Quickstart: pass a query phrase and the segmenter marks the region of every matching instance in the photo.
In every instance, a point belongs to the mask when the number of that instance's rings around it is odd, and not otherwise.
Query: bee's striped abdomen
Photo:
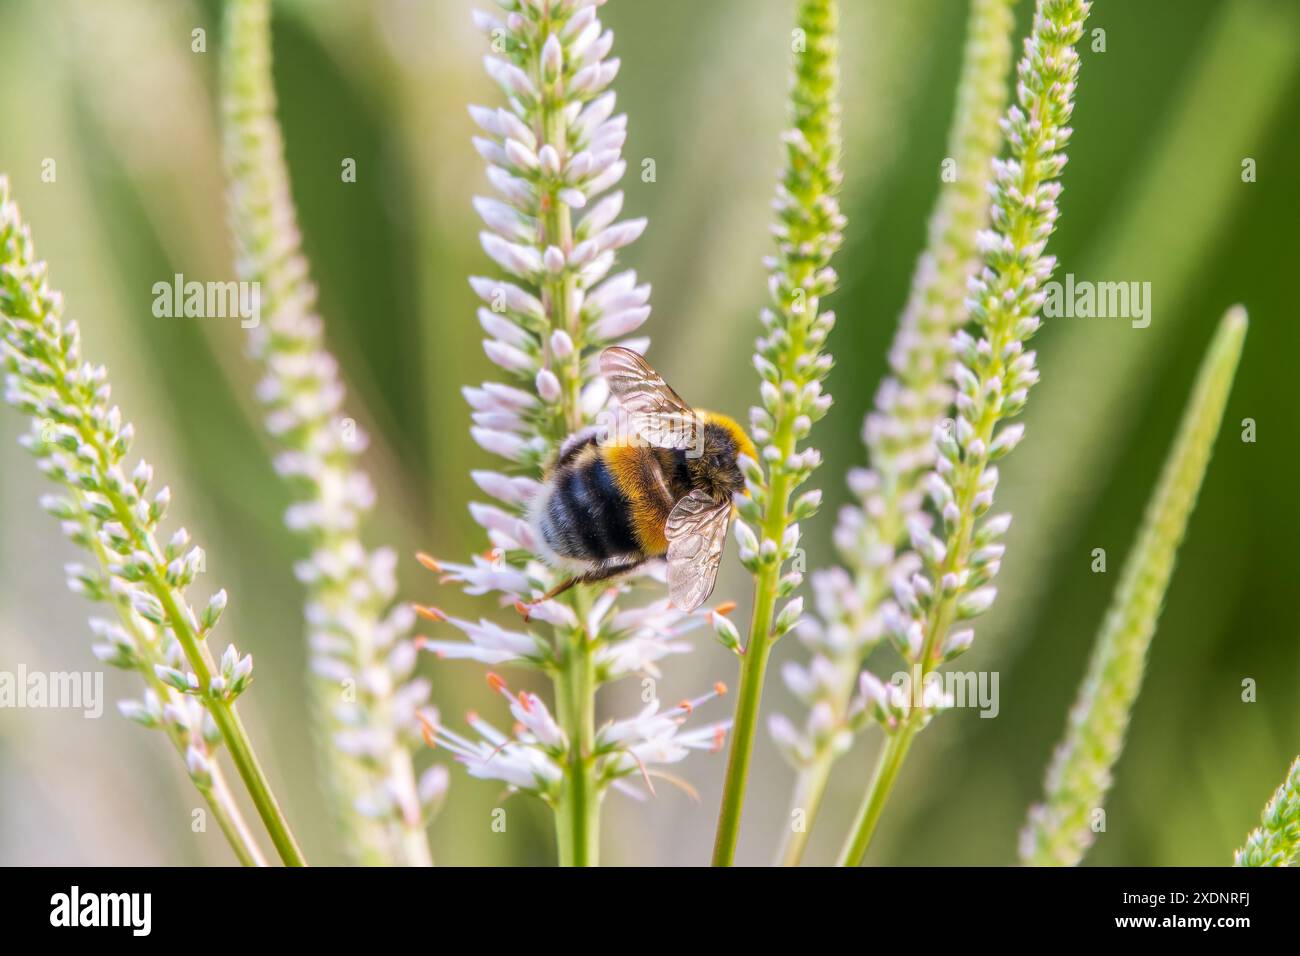
[[[559,556],[576,560],[601,562],[641,554],[629,517],[629,506],[602,457],[593,448],[581,451],[555,472],[553,488],[540,515],[539,527],[546,544]]]
[[[659,556],[666,552],[665,524],[676,500],[690,491],[689,487],[682,484],[674,458],[675,452],[627,444],[602,447],[601,453],[623,496],[629,503],[630,522],[640,547],[647,556]]]

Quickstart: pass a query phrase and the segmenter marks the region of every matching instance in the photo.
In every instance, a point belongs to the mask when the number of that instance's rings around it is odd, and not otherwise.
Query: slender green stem
[[[749,637],[741,659],[740,687],[737,695],[723,796],[718,818],[712,866],[731,866],[734,861],[766,670],[773,640],[773,619],[781,570],[780,562],[771,561],[764,565],[757,579]],[[771,485],[768,513],[763,529],[765,538],[778,541],[784,536],[791,489],[788,475],[783,471],[776,471]],[[787,420],[781,422],[777,438],[778,446],[790,454],[795,442],[792,424]]]
[[[228,701],[208,697],[204,701],[226,744],[232,760],[283,862],[291,866],[305,866],[306,861],[272,792],[234,705]],[[203,689],[211,685],[214,664],[206,646],[190,627],[188,613],[180,607],[170,586],[155,573],[146,578],[150,589],[161,605],[191,668]],[[133,512],[119,493],[106,488],[106,494],[124,527],[128,529],[141,547],[151,551],[151,543],[138,526]],[[85,430],[84,439],[98,445],[97,437]]]
[[[916,701],[882,753],[875,773],[840,857],[840,865],[861,865],[880,815],[911,744],[911,738],[922,728],[928,717],[925,707]],[[940,580],[966,565],[971,547],[975,523],[972,503],[977,490],[978,470],[968,469],[968,479],[958,486],[956,498],[961,517],[949,548],[936,576]],[[939,642],[948,632],[955,618],[957,594],[936,601],[927,617],[923,641],[918,657],[920,674],[913,680],[917,693],[926,686],[926,677],[937,667]],[[977,424],[977,434],[986,444],[991,441],[997,418],[992,412],[984,412]],[[1004,344],[995,334],[994,350]]]
[[[267,866],[265,855],[251,832],[219,766],[212,763],[210,784],[195,783],[196,788],[205,801],[241,866]],[[145,653],[138,671],[161,699],[166,699],[168,689],[157,676],[153,669],[160,661],[146,649],[150,646],[140,637],[136,643]],[[185,760],[187,745],[179,732],[168,726],[166,731],[182,760]]]
[[[801,828],[788,828],[778,853],[778,862],[784,866],[796,866],[800,864],[811,831],[817,819],[826,787],[834,765],[842,754],[830,740],[818,747],[809,762],[798,769],[791,803],[792,811],[802,811]],[[827,688],[827,698],[838,721],[845,721],[863,663],[871,645],[837,659],[834,682]],[[884,592],[885,568],[862,574],[858,587],[862,608],[874,608]],[[861,633],[867,626],[867,620],[861,619],[851,623],[854,633]]]
[[[712,865],[731,866],[734,860],[766,669],[773,641],[773,621],[782,566],[776,559],[764,564],[757,578],[749,638],[742,656],[740,685],[733,722],[731,746],[716,834]],[[769,488],[766,515],[762,528],[764,540],[782,542],[789,524],[789,511],[792,486],[790,473],[783,468],[774,468]],[[794,454],[797,442],[794,409],[786,404],[779,415],[774,443],[786,460]],[[794,361],[803,351],[806,327],[797,322],[789,331],[794,344],[788,354],[790,368],[781,370],[792,377]],[[803,287],[811,278],[812,268],[804,264],[795,274],[795,287]]]
[[[919,725],[911,720],[890,737],[880,752],[872,778],[852,828],[850,838],[842,850],[837,866],[859,866],[863,861],[876,827]]]
[[[248,867],[266,866],[267,862],[260,848],[257,844],[236,804],[220,768],[213,766],[212,787],[199,787],[200,791],[206,800],[213,815],[241,865]]]
[[[257,759],[238,713],[232,704],[224,701],[216,701],[211,708],[214,720],[226,741],[229,752],[279,855],[285,864],[291,866],[306,866],[306,861],[270,788],[269,782]]]
[[[742,658],[740,683],[732,729],[732,740],[726,771],[723,796],[717,826],[712,863],[715,867],[733,865],[738,838],[765,674],[771,647],[771,624],[775,601],[775,587],[779,568],[771,564],[760,576],[749,641]]]
[[[282,861],[288,866],[305,866],[306,862],[272,791],[236,709],[232,703],[222,699],[206,698],[205,703],[226,744],[232,760]],[[186,614],[177,603],[170,587],[154,574],[147,580],[155,596],[160,602],[191,668],[203,689],[211,685],[213,663],[207,649],[190,627]],[[123,517],[129,516],[129,509],[122,508]]]
[[[584,629],[576,629],[565,643],[560,669],[555,678],[557,713],[570,743],[562,792],[555,806],[556,831],[559,861],[562,866],[597,866],[599,861],[599,832],[600,794],[594,775],[595,719],[595,663],[592,645]],[[579,606],[583,603],[583,596],[576,596],[574,603]]]
[[[249,828],[220,767],[214,762],[211,769],[211,784],[203,785],[195,781],[196,788],[203,797],[222,832],[241,865],[263,867],[268,865],[264,853]],[[161,699],[166,699],[168,689],[152,670],[158,660],[148,652],[138,671]],[[181,758],[185,760],[187,745],[177,731],[168,726],[167,733]],[[143,640],[139,640],[136,647],[147,648],[148,644]]]

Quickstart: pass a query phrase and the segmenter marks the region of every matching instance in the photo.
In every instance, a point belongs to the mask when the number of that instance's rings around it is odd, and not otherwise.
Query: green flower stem
[[[214,761],[211,768],[211,784],[203,784],[194,779],[196,789],[200,792],[241,865],[246,866],[267,866],[267,859],[249,828],[219,765]],[[157,676],[155,666],[163,663],[162,657],[155,652],[153,643],[137,626],[133,615],[120,609],[119,617],[135,639],[140,653],[140,662],[137,670],[146,683],[160,699],[166,699],[172,691]],[[183,761],[187,747],[178,730],[164,723],[164,729]],[[101,544],[95,543],[95,550],[103,562],[109,559]]]
[[[267,859],[249,828],[219,765],[214,761],[211,768],[211,784],[204,784],[194,779],[195,787],[203,797],[222,832],[242,866],[267,866]],[[140,662],[137,671],[159,699],[166,699],[172,691],[158,677],[154,669],[156,665],[164,663],[162,657],[154,652],[152,642],[136,625],[134,618],[130,613],[120,613],[119,617],[135,639],[140,653]],[[179,731],[164,723],[165,731],[183,761],[185,757],[187,746]],[[109,557],[97,543],[96,550],[105,562]]]
[[[712,862],[713,866],[730,866],[734,862],[755,735],[758,723],[762,691],[772,644],[771,628],[776,598],[776,585],[780,568],[773,562],[761,573],[757,586],[749,639],[742,656],[740,683],[732,728],[732,739],[725,776],[724,789],[717,827]]]
[[[208,708],[226,744],[235,765],[282,861],[288,866],[305,866],[306,862],[252,747],[250,740],[234,705],[222,699],[210,699]],[[162,605],[190,665],[198,679],[201,687],[209,687],[215,667],[205,644],[199,641],[166,583],[154,575],[149,580],[151,589]],[[133,526],[125,523],[131,515],[129,509],[119,508],[119,518],[128,529]]]
[[[836,865],[843,867],[856,867],[862,864],[879,820],[912,742],[924,723],[923,711],[918,707],[896,732],[889,736],[880,754],[868,788],[850,831],[850,835],[841,851]]]
[[[732,735],[712,861],[713,866],[731,866],[734,860],[767,666],[774,640],[773,625],[781,567],[780,561],[772,560],[764,564],[758,576],[748,639],[741,657],[741,673],[733,720]],[[764,540],[782,541],[787,527],[791,487],[790,476],[783,469],[775,469],[768,491],[768,509],[762,528]],[[792,414],[787,414],[779,421],[774,443],[786,458],[794,453],[796,441]],[[800,354],[802,331],[797,325],[793,333],[797,345],[789,351],[791,355]],[[797,288],[811,276],[811,266],[804,269],[796,282]]]
[[[220,700],[211,709],[215,721],[224,738],[238,772],[245,785],[281,859],[288,866],[307,866],[306,861],[287,822],[253,750],[235,706]]]
[[[1243,347],[1247,326],[1246,311],[1237,305],[1225,315],[1202,364],[1173,447],[1166,460],[1160,481],[1147,509],[1138,539],[1125,565],[1112,605],[1101,628],[1077,701],[1070,713],[1065,739],[1056,752],[1048,773],[1045,800],[1032,809],[1021,839],[1020,858],[1028,865],[1077,865],[1093,841],[1092,815],[1103,806],[1124,741],[1131,711],[1141,687],[1147,655],[1183,537],[1213,449]]]
[[[833,766],[841,755],[829,742],[818,748],[809,762],[798,769],[790,807],[803,812],[802,829],[788,827],[778,853],[778,862],[784,866],[799,866],[812,829],[817,819]],[[837,719],[844,720],[848,712],[861,668],[863,655],[856,653],[837,661],[835,684],[827,689],[826,699]],[[883,566],[864,575],[859,582],[859,593],[863,598],[862,607],[873,608],[887,593],[887,566]],[[855,625],[854,632],[859,633],[869,625],[864,615]],[[902,534],[901,523],[894,539]]]
[[[266,867],[267,862],[261,850],[257,845],[233,798],[223,774],[216,768],[213,774],[213,786],[199,788],[220,828],[242,866],[249,867]]]
[[[921,730],[930,715],[923,706],[913,706],[900,727],[894,731],[881,753],[877,767],[838,861],[839,866],[860,866],[864,858],[880,815],[915,734]],[[954,620],[955,610],[954,600],[940,600],[929,617],[919,658],[921,674],[915,685],[918,689],[925,687],[925,678],[936,668],[935,648],[939,639],[948,632]],[[945,561],[942,571],[946,575],[965,563],[970,548],[974,521],[971,505],[977,485],[971,480],[960,492],[957,500],[963,515],[955,538],[961,546],[951,551]],[[989,420],[981,423],[978,434],[988,441],[996,422]]]
[[[563,790],[555,806],[556,828],[559,861],[562,866],[597,866],[599,861],[599,790],[594,776],[595,694],[595,667],[591,644],[584,629],[576,629],[567,639],[560,671],[555,678],[557,715],[570,743]]]
[[[1234,865],[1239,867],[1286,866],[1300,865],[1300,757],[1291,764],[1287,777],[1266,806],[1261,816],[1261,825],[1249,834],[1244,846],[1235,853]]]
[[[837,866],[858,866],[863,860],[876,827],[919,725],[910,720],[904,727],[888,738],[878,757],[866,794],[851,831],[851,839],[842,850]]]

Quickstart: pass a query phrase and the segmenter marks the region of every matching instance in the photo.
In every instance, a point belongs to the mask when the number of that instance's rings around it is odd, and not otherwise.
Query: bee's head
[[[714,413],[700,412],[704,421],[703,436],[699,456],[687,459],[693,486],[706,491],[718,501],[745,490],[744,479],[739,466],[739,458],[742,454],[755,459],[757,454],[753,444],[738,424],[731,419]]]

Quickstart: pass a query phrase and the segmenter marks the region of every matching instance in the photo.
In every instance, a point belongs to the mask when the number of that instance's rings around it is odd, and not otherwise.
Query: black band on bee
[[[558,474],[554,492],[547,502],[541,529],[548,545],[560,555],[583,560],[601,561],[638,552],[639,546],[630,521],[626,502],[605,462],[596,456],[572,462]]]

